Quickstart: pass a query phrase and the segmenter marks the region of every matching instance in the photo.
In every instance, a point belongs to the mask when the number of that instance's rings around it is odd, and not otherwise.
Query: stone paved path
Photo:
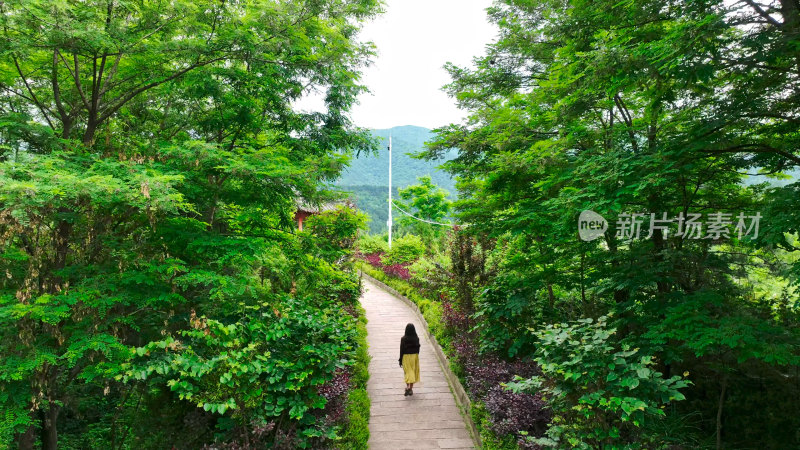
[[[369,445],[371,450],[432,449],[471,449],[475,447],[436,358],[430,341],[425,334],[414,313],[405,303],[364,278],[365,292],[360,301],[366,311],[369,349],[372,359],[369,366],[370,376],[367,389],[371,400],[370,433]],[[420,352],[421,381],[414,386],[414,396],[404,397],[405,386],[402,369],[398,366],[399,345],[405,326],[409,322],[414,324],[420,338],[421,347]]]

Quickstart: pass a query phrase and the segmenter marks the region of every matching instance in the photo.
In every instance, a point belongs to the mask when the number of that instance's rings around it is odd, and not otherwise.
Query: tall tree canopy
[[[329,247],[317,251],[318,239],[294,231],[292,216],[298,196],[312,202],[329,195],[321,183],[336,177],[351,153],[372,149],[372,138],[350,124],[346,113],[360,91],[359,71],[372,53],[371,44],[358,42],[360,24],[380,10],[376,0],[136,1],[121,0],[75,1],[14,0],[0,4],[0,117],[0,362],[0,447],[13,439],[21,449],[40,443],[44,448],[98,446],[108,448],[184,446],[196,448],[217,439],[256,445],[256,440],[302,446],[329,433],[310,411],[326,404],[316,391],[352,354],[353,325],[337,309],[357,297],[352,278],[340,266],[342,254]],[[292,103],[312,91],[324,93],[326,111],[313,113],[297,112]],[[352,232],[364,219],[340,213],[324,233]],[[200,422],[191,439],[181,440],[182,422]],[[305,347],[290,339],[297,334],[309,339]],[[336,235],[338,243],[352,243],[352,236]]]
[[[476,307],[484,348],[515,356],[536,354],[543,363],[556,354],[536,346],[558,341],[537,331],[546,324],[612,313],[615,341],[657,356],[658,368],[667,377],[688,371],[694,383],[680,412],[698,411],[719,445],[770,442],[772,446],[797,445],[797,402],[797,367],[800,362],[800,328],[798,324],[798,182],[779,187],[743,184],[748,173],[778,174],[800,166],[798,71],[798,8],[796,2],[650,1],[500,0],[488,11],[501,33],[473,69],[447,66],[453,79],[447,90],[470,115],[466,124],[443,127],[425,155],[435,159],[451,148],[459,148],[459,156],[445,165],[459,179],[460,201],[455,204],[461,220],[473,224],[463,232],[492,237],[496,276],[484,287]],[[644,439],[641,429],[624,420],[624,429],[589,413],[588,427],[597,433],[555,426],[551,438],[593,446]],[[706,223],[722,212],[730,239],[703,230],[699,240],[678,232],[678,222],[648,230],[648,221],[665,217],[672,219],[699,212]],[[611,228],[600,239],[586,243],[578,236],[578,218],[582,210],[592,210],[607,218]],[[565,396],[557,423],[576,424],[574,404],[596,401],[563,388],[551,390]],[[633,213],[645,214],[641,239],[627,239],[615,230]],[[746,218],[762,215],[759,235],[739,236],[735,231],[740,212]]]

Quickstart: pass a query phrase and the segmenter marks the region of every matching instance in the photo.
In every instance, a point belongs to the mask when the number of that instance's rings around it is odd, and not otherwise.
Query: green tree
[[[167,390],[167,376],[123,383],[134,348],[185,337],[198,317],[223,328],[235,323],[242,347],[262,345],[264,330],[244,319],[265,310],[303,310],[308,303],[323,310],[341,293],[317,288],[347,278],[343,268],[307,252],[307,239],[296,236],[291,218],[296,197],[325,199],[321,182],[335,178],[352,152],[368,150],[374,144],[366,132],[353,128],[345,114],[363,88],[358,84],[359,70],[372,48],[354,39],[362,21],[379,11],[376,1],[130,2],[112,0],[83,2],[18,0],[1,4],[2,87],[0,137],[4,152],[0,157],[0,359],[0,446],[13,440],[21,448],[57,448],[64,429],[80,448],[90,445],[89,425],[111,447],[172,445],[173,420],[147,420],[192,411]],[[326,92],[326,112],[310,114],[296,113],[290,105],[312,88]],[[236,404],[244,436],[265,425],[268,417],[250,414]],[[225,338],[197,339],[196,353],[181,346],[187,357],[222,346]],[[206,384],[197,394],[207,405],[216,402],[215,384]],[[314,384],[332,376],[331,367],[322,364],[315,373]],[[351,337],[345,333],[327,348],[333,352]],[[282,420],[272,433],[285,433],[295,426]],[[77,420],[88,410],[94,423]],[[196,434],[209,441],[214,435],[205,430]],[[220,439],[237,439],[230,428]],[[225,420],[218,406],[216,420]]]
[[[775,446],[797,445],[797,437],[781,430],[798,427],[795,419],[749,421],[756,410],[768,410],[773,417],[798,417],[795,405],[781,400],[797,393],[796,386],[779,375],[799,362],[797,309],[797,291],[781,296],[758,295],[752,270],[766,270],[774,277],[796,286],[796,260],[775,249],[796,253],[796,183],[783,187],[743,186],[745,172],[778,172],[798,166],[797,99],[786,88],[798,80],[794,69],[796,9],[791,2],[773,2],[765,8],[752,1],[729,6],[721,1],[688,2],[507,0],[498,2],[488,11],[501,33],[473,70],[449,66],[453,81],[447,88],[462,108],[471,111],[467,124],[441,128],[425,155],[433,159],[456,147],[460,154],[444,166],[459,179],[458,218],[473,225],[464,231],[486,240],[492,253],[487,260],[496,276],[478,290],[478,327],[486,347],[511,355],[532,355],[537,351],[535,339],[520,340],[525,329],[613,311],[619,341],[654,355],[666,378],[686,368],[699,377],[687,391],[688,403],[714,426],[718,447],[726,436],[732,442],[757,442],[767,434]],[[728,214],[770,212],[769,224],[757,239],[735,237],[731,239],[691,239],[676,233],[676,223],[667,231],[645,229],[640,239],[625,241],[613,229],[624,213],[708,214],[718,211]],[[599,211],[612,228],[599,240],[584,243],[577,234],[577,217],[582,210]],[[747,380],[757,379],[771,401],[761,402],[748,392]],[[748,404],[750,413],[724,409],[727,397]],[[703,311],[699,320],[687,324],[685,311]]]
[[[351,255],[358,233],[366,228],[367,216],[363,213],[356,210],[350,205],[343,204],[330,211],[326,211],[312,216],[308,220],[307,225],[311,235],[317,240],[315,247],[323,250],[323,257],[331,263]]]
[[[446,227],[436,224],[445,221],[450,211],[451,203],[448,192],[434,184],[430,176],[417,177],[418,183],[398,190],[399,197],[405,202],[398,202],[400,208],[424,221],[421,221],[403,214],[400,222],[401,226],[422,237],[429,246],[438,244],[445,234]]]

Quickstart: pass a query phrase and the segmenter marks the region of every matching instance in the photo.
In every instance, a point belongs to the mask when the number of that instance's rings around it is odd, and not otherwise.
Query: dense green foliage
[[[348,423],[344,433],[340,448],[344,450],[365,450],[369,448],[368,443],[370,434],[369,432],[370,400],[366,388],[359,388],[351,391],[348,397],[347,406]]]
[[[579,442],[618,446],[667,445],[786,448],[800,446],[797,367],[800,363],[800,303],[798,299],[798,184],[746,184],[747,173],[780,174],[800,166],[798,74],[800,11],[795,2],[649,1],[498,0],[488,13],[501,32],[473,70],[449,66],[453,81],[447,89],[470,115],[466,123],[441,128],[426,154],[433,159],[456,147],[460,153],[444,166],[458,178],[459,199],[455,206],[459,222],[470,223],[452,252],[453,273],[461,306],[473,312],[483,351],[511,358],[537,357],[542,367],[543,393],[550,392],[554,414],[549,445],[567,448]],[[692,385],[680,389],[686,399],[669,406],[667,418],[653,415],[638,427],[631,420],[612,434],[598,435],[598,416],[574,419],[584,404],[604,405],[605,433],[629,413],[610,398],[620,398],[620,390],[597,391],[611,375],[598,369],[610,355],[595,352],[597,344],[582,339],[569,344],[572,354],[561,354],[550,325],[610,314],[613,333],[600,344],[622,355],[623,373],[645,374],[653,386],[680,388],[674,377],[687,371]],[[730,214],[716,237],[709,226],[697,239],[678,230],[678,221],[648,230],[649,219],[701,213],[706,226],[715,213]],[[597,211],[610,225],[597,241],[583,241],[578,234],[578,215],[585,210]],[[639,239],[628,239],[619,231],[627,213],[643,213],[643,231]],[[760,233],[739,236],[736,229],[738,215],[761,214]],[[670,394],[651,404],[652,393],[632,390],[627,405],[643,405],[646,411],[678,395]],[[668,436],[655,430],[692,416],[697,428]],[[563,364],[579,377],[559,381]],[[597,395],[586,400],[570,391]]]
[[[366,450],[368,447],[369,435],[370,400],[367,390],[367,382],[369,378],[369,365],[371,358],[368,351],[366,320],[364,309],[359,306],[359,319],[357,325],[357,346],[353,373],[351,378],[352,388],[348,394],[346,410],[347,414],[347,423],[342,433],[342,440],[338,443],[338,447],[344,450]]]
[[[400,228],[421,237],[427,247],[432,247],[431,252],[436,252],[445,235],[445,231],[451,227],[442,224],[451,223],[448,217],[452,203],[448,198],[448,192],[434,184],[429,176],[418,177],[418,183],[399,190],[399,199],[393,203],[400,211]]]
[[[467,121],[434,131],[409,126],[371,132],[353,127],[346,114],[363,89],[358,74],[374,50],[357,39],[361,24],[381,10],[379,0],[127,1],[10,0],[0,3],[0,373],[0,448],[365,448],[369,437],[368,359],[363,312],[356,305],[362,287],[349,261],[355,246],[369,263],[363,269],[415,301],[473,399],[473,414],[488,448],[800,447],[800,181],[800,8],[795,0],[661,0],[497,0],[488,13],[500,33],[472,69],[448,66],[453,81],[446,89],[469,114]],[[394,143],[394,182],[400,207],[427,221],[449,221],[452,208],[463,227],[441,228],[403,217],[390,250],[381,235],[357,238],[368,217],[345,206],[309,217],[302,232],[292,222],[298,200],[315,205],[340,198],[331,186],[353,186],[357,205],[372,216],[371,230],[385,230],[388,134]],[[609,226],[589,241],[579,230],[586,209],[605,217]],[[324,92],[325,112],[299,113],[291,106],[309,92]],[[641,234],[624,233],[632,214],[641,214]],[[696,236],[686,230],[692,213],[703,220]],[[451,206],[446,191],[453,193],[453,175],[460,200]],[[433,139],[419,159],[408,156]],[[450,175],[434,170],[440,160]]]
[[[160,448],[320,446],[341,428],[331,420],[320,390],[356,360],[355,304],[360,284],[345,262],[364,216],[342,209],[311,220],[308,232],[296,233],[292,219],[296,197],[318,202],[353,152],[367,151],[374,145],[368,132],[353,128],[345,115],[360,91],[358,71],[372,49],[354,39],[362,21],[377,13],[378,3],[371,0],[213,2],[176,0],[169,2],[15,0],[1,4],[0,62],[4,95],[0,100],[0,366],[0,446],[57,448]],[[300,115],[290,107],[309,87],[325,92],[326,112]]]
[[[388,235],[386,240],[382,236],[366,234],[360,236],[356,244],[360,252],[364,254],[383,253],[387,252],[389,250],[388,243]]]
[[[412,234],[407,234],[394,240],[392,246],[381,259],[383,263],[387,265],[398,264],[411,264],[423,255],[426,250],[425,244],[419,236]]]
[[[659,445],[659,442],[645,442],[648,436],[642,436],[638,428],[652,416],[664,416],[664,405],[673,400],[681,400],[685,397],[677,390],[689,384],[678,375],[665,380],[661,373],[652,369],[655,362],[652,355],[643,355],[638,348],[630,349],[625,343],[618,349],[610,338],[616,333],[615,329],[607,327],[607,316],[602,316],[596,322],[590,318],[578,320],[576,324],[561,324],[549,325],[538,332],[536,360],[543,374],[511,385],[516,390],[536,390],[543,393],[550,406],[557,414],[547,432],[548,437],[538,441],[546,445],[563,443],[572,448],[587,448],[610,447],[621,439],[643,445]]]

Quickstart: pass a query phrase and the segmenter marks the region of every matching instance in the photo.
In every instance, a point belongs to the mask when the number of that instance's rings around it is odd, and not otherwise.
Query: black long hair
[[[419,344],[419,339],[414,326],[411,322],[406,325],[404,337],[407,341],[415,344]]]

